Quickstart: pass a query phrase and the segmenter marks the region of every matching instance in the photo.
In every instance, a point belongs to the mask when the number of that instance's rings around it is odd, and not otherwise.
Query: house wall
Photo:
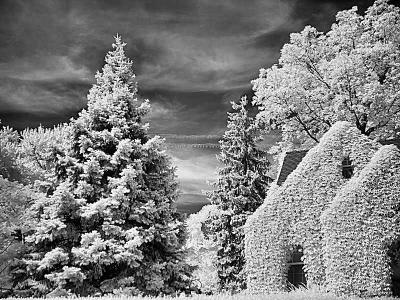
[[[324,240],[324,256],[326,260],[326,280],[328,289],[338,294],[355,294],[361,296],[382,296],[391,294],[391,279],[390,260],[388,254],[389,247],[400,235],[400,152],[396,146],[383,146],[356,178],[354,177],[339,191],[332,204],[324,213],[322,217]]]
[[[292,247],[298,245],[302,246],[304,250],[304,260],[308,286],[325,284],[325,269],[323,257],[323,240],[320,218],[322,214],[332,202],[337,192],[349,180],[342,177],[342,161],[345,156],[349,156],[354,166],[354,176],[357,176],[381,145],[360,134],[358,130],[346,122],[338,122],[324,135],[319,144],[309,151],[302,161],[288,177],[281,187],[276,186],[270,190],[263,205],[248,219],[245,229],[245,246],[247,281],[249,291],[255,293],[282,291],[286,289],[287,263]]]

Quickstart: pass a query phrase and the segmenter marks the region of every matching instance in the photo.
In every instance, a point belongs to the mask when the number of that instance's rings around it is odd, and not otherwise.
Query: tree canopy
[[[336,22],[326,34],[308,25],[302,32],[291,34],[289,43],[283,46],[278,64],[266,69],[261,69],[258,78],[252,82],[255,95],[254,102],[260,106],[259,121],[265,123],[269,129],[278,128],[283,132],[282,148],[291,148],[314,145],[326,131],[337,121],[342,120],[351,122],[364,134],[378,139],[392,138],[400,132],[400,9],[388,3],[388,0],[377,0],[366,12],[364,16],[359,14],[356,7],[337,13]]]

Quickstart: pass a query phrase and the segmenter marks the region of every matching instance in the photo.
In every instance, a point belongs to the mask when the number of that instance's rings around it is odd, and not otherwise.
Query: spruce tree
[[[184,226],[174,206],[178,194],[175,170],[164,150],[163,140],[158,137],[149,138],[148,125],[143,122],[143,117],[149,112],[149,103],[138,99],[132,61],[125,56],[124,44],[118,35],[112,49],[106,56],[104,68],[95,75],[96,81],[88,95],[88,105],[71,124],[72,135],[70,151],[64,155],[60,153],[55,169],[59,183],[53,194],[32,206],[32,215],[37,221],[36,229],[24,239],[30,248],[29,253],[14,271],[16,288],[32,290],[36,296],[46,294],[52,291],[57,295],[73,294],[80,295],[97,295],[111,293],[154,295],[179,293],[187,289],[191,269],[183,262],[185,235]]]
[[[248,103],[246,97],[242,97],[239,104],[232,103],[234,113],[228,113],[228,121],[227,128],[220,143],[221,151],[217,157],[218,161],[222,163],[223,167],[219,169],[217,181],[212,183],[214,190],[206,193],[212,203],[216,204],[221,213],[220,217],[210,220],[211,232],[213,232],[217,243],[217,269],[219,281],[219,287],[221,291],[237,292],[246,288],[246,283],[244,271],[244,234],[243,227],[248,217],[262,204],[269,185],[272,180],[267,174],[270,165],[265,152],[258,147],[256,143],[260,140],[260,129],[249,114],[247,107]]]

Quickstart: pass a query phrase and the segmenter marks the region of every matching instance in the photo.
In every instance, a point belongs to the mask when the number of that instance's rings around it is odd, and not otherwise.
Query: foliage
[[[33,129],[28,128],[20,133],[9,127],[3,127],[0,131],[0,175],[12,181],[17,181],[24,184],[38,184],[38,186],[47,186],[47,188],[55,181],[54,170],[56,155],[61,153],[67,151],[69,145],[68,141],[70,132],[67,123],[50,128],[44,128],[40,126]]]
[[[377,0],[366,12],[364,16],[358,14],[356,7],[338,13],[330,31],[325,34],[308,25],[301,33],[290,34],[290,42],[282,48],[279,64],[267,69],[260,69],[259,79],[252,81],[256,96],[254,101],[260,106],[259,121],[267,125],[270,129],[279,128],[283,131],[283,140],[279,147],[286,149],[302,146],[307,148],[318,142],[323,134],[337,121],[348,121],[356,126],[361,133],[380,139],[392,137],[400,132],[400,8],[388,4],[388,0]]]
[[[244,293],[232,295],[221,294],[208,296],[206,295],[194,295],[186,296],[184,295],[164,297],[132,297],[108,296],[98,298],[101,300],[167,300],[183,300],[187,299],[196,300],[245,300],[249,299],[256,300],[361,300],[369,298],[347,297],[339,297],[319,289],[297,289],[290,292],[284,292],[272,294],[249,295]],[[394,300],[399,298],[380,297],[375,298],[375,300]],[[89,300],[94,299],[91,297],[82,297],[81,300]],[[53,297],[49,297],[50,300],[60,298]],[[33,298],[25,298],[28,299],[35,299]]]
[[[18,132],[9,127],[3,127],[0,131],[0,175],[12,181],[25,181],[23,177],[24,172],[23,171],[18,163],[18,147],[19,137]]]
[[[238,104],[232,103],[234,113],[228,113],[228,120],[227,129],[220,143],[221,151],[217,158],[224,166],[218,172],[218,179],[213,184],[214,190],[207,193],[208,199],[221,210],[221,215],[211,220],[211,230],[215,235],[217,246],[217,267],[220,290],[236,292],[246,288],[245,275],[243,271],[244,263],[243,241],[244,237],[243,227],[249,215],[253,213],[263,201],[271,179],[266,175],[269,168],[269,162],[264,151],[258,149],[256,143],[260,138],[260,129],[255,125],[246,108],[247,100],[244,96]]]
[[[202,293],[209,294],[214,294],[218,292],[218,277],[215,265],[217,256],[216,255],[216,244],[212,237],[209,226],[210,226],[209,221],[211,219],[216,218],[220,215],[216,205],[206,205],[197,213],[190,215],[186,221],[188,234],[186,245],[188,251],[187,262],[191,265],[196,267],[196,269],[193,273],[193,281],[198,284],[198,288]]]
[[[24,176],[27,181],[34,184],[42,191],[50,193],[54,187],[56,179],[55,168],[55,163],[58,155],[68,151],[70,136],[70,128],[68,124],[64,124],[53,127],[55,128],[44,128],[40,126],[37,128],[32,129],[28,128],[21,132],[21,136],[18,145],[18,163],[20,166],[24,166],[25,172]]]
[[[106,56],[103,71],[96,74],[96,82],[88,94],[88,105],[71,124],[71,146],[69,152],[58,154],[54,169],[59,183],[54,192],[45,199],[36,203],[32,208],[32,213],[37,216],[38,226],[25,240],[29,248],[29,253],[14,270],[16,286],[31,292],[38,297],[52,291],[61,294],[95,295],[109,293],[156,295],[161,294],[172,294],[187,290],[191,268],[183,262],[185,236],[184,225],[174,207],[178,195],[175,171],[164,149],[163,140],[158,137],[150,138],[147,132],[149,126],[141,121],[149,110],[149,102],[137,100],[137,85],[132,68],[132,61],[125,57],[124,44],[117,35],[112,50]]]
[[[286,290],[288,285],[286,281],[288,268],[287,263],[294,247],[300,246],[304,249],[303,254],[304,267],[308,286],[318,285],[322,286],[326,284],[325,269],[323,251],[323,233],[320,217],[332,202],[336,195],[348,181],[342,174],[342,162],[344,158],[349,157],[354,168],[354,178],[359,177],[363,169],[369,162],[381,145],[371,140],[367,136],[360,134],[359,130],[347,122],[338,122],[323,136],[319,144],[310,150],[297,167],[287,178],[282,185],[271,188],[263,204],[248,220],[246,225],[245,246],[246,264],[248,289],[252,292],[262,293]],[[387,176],[391,174],[389,169]],[[330,231],[329,226],[325,230]]]
[[[395,145],[388,145],[379,149],[371,160],[358,176],[352,178],[338,193],[330,206],[324,213],[322,218],[324,241],[324,256],[326,263],[326,277],[327,287],[330,291],[340,294],[356,294],[360,296],[369,297],[391,295],[391,262],[388,253],[390,246],[400,238],[400,209],[399,202],[400,180],[400,152]],[[399,267],[400,261],[397,257],[397,266]]]
[[[44,196],[39,191],[48,192],[55,183],[54,161],[57,153],[62,153],[67,147],[67,137],[68,132],[66,124],[52,129],[45,129],[41,127],[34,129],[26,129],[20,134],[16,131],[8,127],[3,127],[0,131],[0,176],[1,180],[0,189],[0,223],[3,223],[0,227],[0,281],[3,288],[10,287],[9,267],[15,259],[22,255],[25,246],[21,243],[23,233],[34,224],[31,219],[28,218],[27,211],[32,203]]]
[[[36,193],[28,187],[14,181],[10,181],[0,176],[0,259],[0,287],[7,290],[11,288],[9,269],[12,263],[14,258],[19,256],[23,251],[23,245],[21,242],[24,234],[31,228],[27,227],[34,224],[29,224],[24,213],[30,205],[40,197],[40,194]]]

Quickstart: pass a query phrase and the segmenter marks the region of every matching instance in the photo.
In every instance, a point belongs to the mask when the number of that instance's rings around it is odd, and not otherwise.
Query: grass
[[[353,297],[338,297],[331,294],[316,290],[298,289],[291,292],[285,293],[262,295],[251,295],[247,294],[229,295],[214,295],[210,296],[202,295],[185,296],[169,297],[159,297],[155,298],[147,297],[135,297],[113,296],[107,296],[99,298],[90,297],[80,298],[78,300],[97,300],[95,299],[104,300],[189,300],[246,300],[314,300],[360,300],[363,298]],[[378,298],[372,298],[375,300],[399,300],[400,298],[380,297]],[[64,300],[67,298],[49,298],[52,300]],[[13,299],[23,300],[24,299],[18,298]],[[32,298],[24,298],[27,299],[34,299]]]

